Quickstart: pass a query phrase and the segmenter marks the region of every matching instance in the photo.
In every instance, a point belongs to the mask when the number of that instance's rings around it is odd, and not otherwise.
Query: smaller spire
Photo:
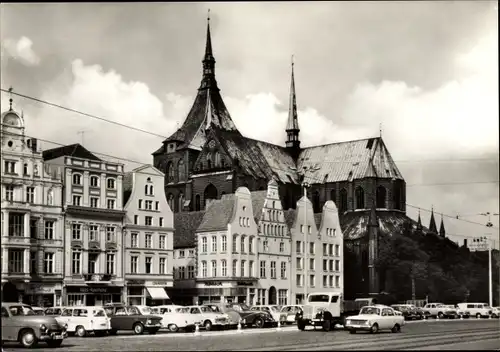
[[[444,224],[443,218],[443,214],[441,214],[441,222],[440,226],[439,233],[441,237],[445,237],[446,234]]]
[[[296,98],[295,86],[294,77],[294,55],[292,55],[291,60],[291,84],[290,88],[289,107],[289,113],[287,125],[286,130],[289,131],[300,131],[298,123],[297,107]]]
[[[12,86],[8,89],[10,97],[9,99],[9,103],[10,107],[9,106],[9,111],[13,111],[12,106],[13,101],[12,96],[13,87]]]
[[[429,227],[429,231],[436,234],[438,233],[436,224],[434,216],[433,207],[431,209],[431,215]]]
[[[382,123],[380,123],[379,126],[379,135],[381,139],[382,137]]]
[[[423,226],[422,225],[420,212],[420,208],[419,207],[418,212],[417,228],[419,230],[421,230]]]

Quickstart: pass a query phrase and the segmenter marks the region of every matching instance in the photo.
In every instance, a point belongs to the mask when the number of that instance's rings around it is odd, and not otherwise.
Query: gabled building
[[[64,246],[65,257],[64,268],[65,267],[62,305],[101,305],[113,302],[122,302],[124,282],[122,267],[123,244],[122,240],[123,206],[123,190],[122,186],[123,172],[123,165],[102,160],[79,144],[75,144],[43,151],[43,157],[46,164],[50,166],[51,172],[62,173],[63,193],[62,200],[65,217]]]
[[[124,299],[128,304],[143,305],[150,305],[154,302],[158,304],[164,303],[170,298],[165,290],[173,286],[173,229],[174,221],[173,214],[167,202],[163,188],[164,176],[162,172],[150,165],[144,165],[125,174],[123,183],[125,216],[123,229],[124,265],[123,271],[125,276],[126,294]]]
[[[63,280],[63,260],[64,256],[63,239],[64,224],[62,210],[62,183],[60,175],[53,175],[48,173],[36,140],[25,136],[25,117],[12,110],[12,98],[10,109],[1,115],[1,221],[2,267],[2,301],[22,301],[33,305],[42,306],[60,305]]]

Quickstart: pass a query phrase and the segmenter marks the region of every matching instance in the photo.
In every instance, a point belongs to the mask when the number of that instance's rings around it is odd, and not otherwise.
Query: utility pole
[[[489,306],[493,308],[493,289],[492,266],[492,248],[494,245],[495,241],[490,239],[488,239],[488,257],[489,279],[489,287],[488,291],[489,295]],[[482,213],[479,215],[488,216],[488,221],[486,225],[486,227],[490,228],[494,227],[491,221],[491,216],[499,216],[499,214],[498,213],[494,213],[486,212],[487,213]],[[500,243],[500,231],[499,233],[499,245]],[[500,304],[500,296],[499,298],[499,306]],[[499,284],[500,286],[500,282],[499,280]],[[488,234],[491,235],[493,234]],[[493,246],[492,244],[493,241]]]

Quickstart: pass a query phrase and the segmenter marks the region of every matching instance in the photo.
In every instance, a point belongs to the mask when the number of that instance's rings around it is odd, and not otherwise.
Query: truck
[[[355,300],[343,300],[342,293],[333,291],[331,292],[321,292],[309,294],[305,303],[301,311],[297,313],[296,319],[298,329],[302,331],[308,326],[320,327],[325,331],[333,330],[337,324],[344,326],[346,317],[356,315],[362,307],[370,305],[377,304],[377,299],[373,297],[367,298],[359,298]]]

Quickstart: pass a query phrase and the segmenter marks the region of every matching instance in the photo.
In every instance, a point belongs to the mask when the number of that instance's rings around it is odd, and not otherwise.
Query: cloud
[[[36,66],[40,64],[40,58],[34,51],[32,47],[34,43],[28,38],[23,36],[18,40],[16,41],[12,39],[6,39],[3,45],[5,50],[9,56],[21,62],[27,66]]]

